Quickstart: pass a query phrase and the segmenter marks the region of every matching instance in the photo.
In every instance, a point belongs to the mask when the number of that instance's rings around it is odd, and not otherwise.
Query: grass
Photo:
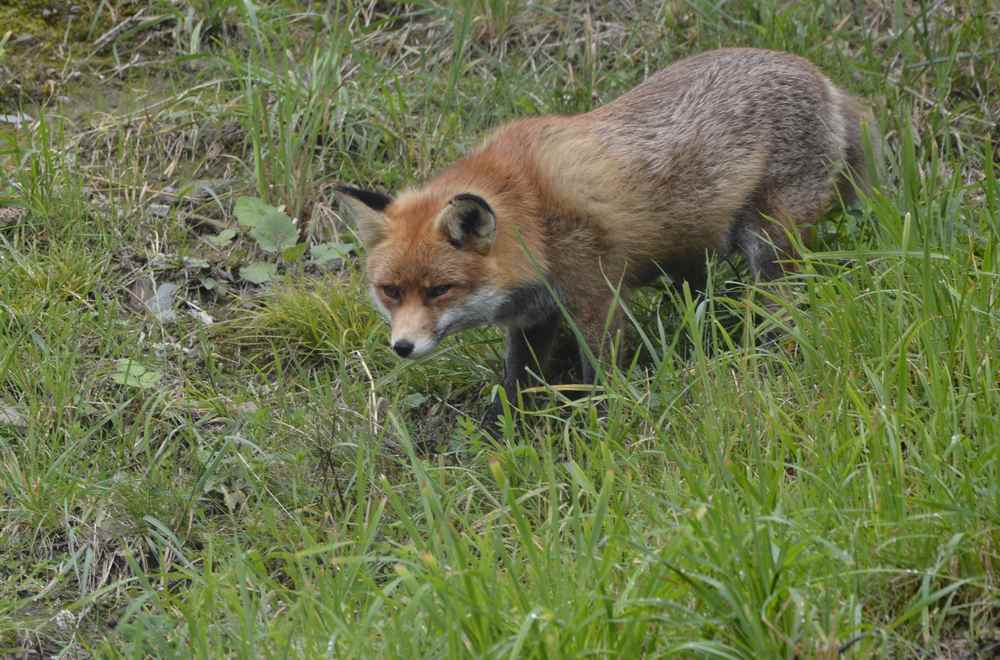
[[[1000,305],[999,67],[1000,14],[990,2],[658,2],[633,5],[564,2],[260,3],[207,0],[186,5],[161,0],[137,18],[129,2],[103,2],[87,20],[102,27],[48,50],[62,59],[56,82],[3,100],[0,114],[25,113],[31,122],[0,125],[0,206],[14,210],[0,218],[0,654],[75,657],[767,657],[986,657],[1000,645]],[[686,54],[724,45],[772,46],[806,55],[844,86],[871,100],[885,137],[883,185],[850,213],[834,213],[786,286],[778,344],[758,347],[753,311],[768,291],[698,300],[651,292],[633,302],[629,359],[605,378],[603,410],[541,386],[496,447],[474,427],[491,393],[502,348],[499,333],[486,329],[450,339],[431,361],[403,364],[386,349],[387,330],[366,299],[360,252],[324,265],[265,254],[235,221],[232,204],[242,195],[283,206],[308,244],[352,241],[329,190],[335,180],[395,190],[445,165],[501,120],[533,113],[583,111],[613,98],[656,69]],[[279,265],[279,278],[259,288],[239,278],[239,268],[259,259]],[[751,292],[739,262],[715,267],[714,288]],[[4,41],[0,68],[21,62],[17,38]],[[92,41],[126,19],[130,22],[94,49]],[[157,304],[164,282],[178,288]],[[175,318],[155,313],[164,300]]]

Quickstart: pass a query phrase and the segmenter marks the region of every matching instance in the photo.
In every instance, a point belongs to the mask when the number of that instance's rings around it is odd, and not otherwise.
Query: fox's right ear
[[[384,212],[385,208],[392,202],[392,198],[382,193],[346,186],[338,186],[333,188],[342,207],[347,209],[355,224],[362,241],[367,245],[372,245],[380,240],[385,229],[386,219]]]

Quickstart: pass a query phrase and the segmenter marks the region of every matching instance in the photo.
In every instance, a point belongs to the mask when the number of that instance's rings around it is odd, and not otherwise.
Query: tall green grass
[[[108,657],[694,657],[715,658],[956,657],[989,649],[997,638],[1000,523],[1000,388],[997,374],[1000,208],[996,144],[998,15],[989,3],[839,3],[669,3],[653,7],[479,2],[397,5],[216,2],[162,6],[155,19],[121,36],[114,47],[143,65],[87,84],[129,90],[159,77],[162,96],[100,114],[37,107],[38,123],[12,131],[0,155],[0,191],[25,210],[0,230],[0,651]],[[500,120],[528,113],[581,111],[605,102],[674,58],[716,46],[741,44],[789,49],[812,58],[841,84],[872,100],[885,141],[881,183],[851,211],[833,215],[782,286],[784,295],[750,285],[741,264],[714,264],[711,297],[650,291],[632,300],[621,368],[608,368],[592,399],[537,384],[497,444],[475,427],[494,385],[503,344],[493,329],[449,339],[431,361],[401,363],[385,348],[385,326],[368,303],[360,262],[348,257],[336,272],[296,271],[263,288],[246,287],[233,275],[252,251],[245,237],[212,242],[217,228],[234,225],[230,203],[239,195],[258,196],[299,218],[347,232],[325,191],[332,180],[396,189],[449,162]],[[211,326],[186,313],[166,324],[137,309],[129,293],[143,274],[179,283],[179,312],[194,303],[215,321]],[[121,359],[159,375],[152,387],[117,376]],[[206,203],[185,193],[210,176],[230,181]],[[225,125],[239,132],[218,155],[207,155]],[[87,77],[121,64],[86,60]],[[780,326],[774,342],[758,341],[769,324]]]

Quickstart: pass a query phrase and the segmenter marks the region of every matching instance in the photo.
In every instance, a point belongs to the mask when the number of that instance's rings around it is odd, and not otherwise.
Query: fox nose
[[[410,355],[414,348],[413,342],[406,340],[399,340],[394,343],[393,346],[394,351],[401,357],[406,357]]]

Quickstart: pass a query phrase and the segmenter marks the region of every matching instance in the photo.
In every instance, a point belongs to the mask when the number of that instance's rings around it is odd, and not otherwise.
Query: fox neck
[[[559,309],[548,286],[540,282],[507,288],[493,287],[484,287],[474,294],[459,307],[447,310],[439,319],[435,331],[439,339],[462,330],[489,325],[496,325],[513,329],[527,328],[551,317]]]
[[[498,307],[494,323],[511,328],[526,328],[534,325],[550,317],[557,312],[558,308],[555,297],[559,295],[557,288],[546,279],[546,281],[518,286],[505,291],[502,304]]]

